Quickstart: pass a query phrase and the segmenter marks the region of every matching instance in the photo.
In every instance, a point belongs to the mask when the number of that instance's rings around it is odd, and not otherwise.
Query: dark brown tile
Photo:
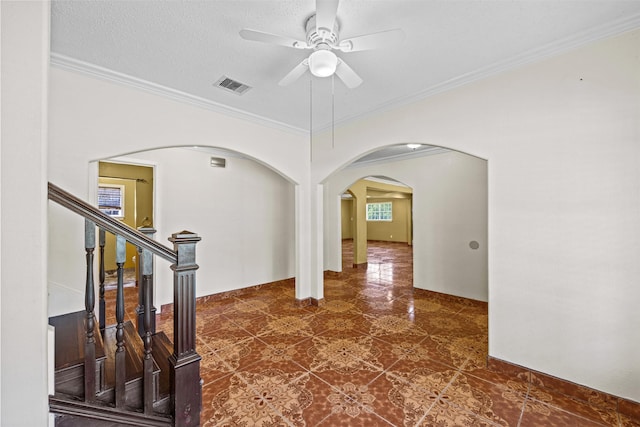
[[[491,357],[487,357],[487,369],[508,377],[529,383],[531,378],[530,371],[523,367]]]
[[[397,425],[392,423],[375,413],[370,413],[363,409],[353,409],[348,413],[345,411],[332,413],[321,421],[317,426],[329,427],[338,426],[352,427],[391,426]],[[335,408],[339,407],[337,404]]]
[[[530,386],[528,381],[518,379],[518,378],[488,370],[487,368],[465,367],[463,371],[467,376],[472,376],[487,382],[497,385],[507,386],[523,398],[526,397]]]
[[[500,425],[517,425],[523,410],[525,398],[519,391],[505,385],[499,385],[484,381],[476,377],[459,373],[441,395],[441,400],[447,399],[449,403],[465,410],[488,422]]]
[[[617,417],[609,423],[599,422],[581,417],[581,416],[547,405],[539,401],[534,401],[527,399],[522,417],[520,423],[520,427],[547,427],[551,426],[558,427],[591,427],[614,426],[618,425],[617,421]]]
[[[531,382],[536,386],[569,396],[569,397],[589,403],[591,405],[604,408],[611,410],[616,410],[618,403],[618,399],[606,393],[601,392],[546,374],[531,371]]]
[[[620,413],[624,415],[628,418],[635,420],[640,424],[640,403],[625,399],[620,398],[618,402],[618,409]]]
[[[552,408],[571,413],[595,423],[599,423],[605,425],[617,425],[618,419],[615,409],[603,407],[599,405],[593,405],[581,400],[575,399],[561,393],[545,388],[538,387],[532,384],[529,391],[528,398],[528,402],[538,401],[543,403],[547,406]]]
[[[630,417],[622,413],[618,414],[620,425],[620,427],[640,427],[640,420],[636,418],[632,417]]]
[[[507,424],[499,424],[491,422],[452,404],[445,399],[441,398],[435,402],[433,406],[420,422],[418,425],[424,427],[438,426],[447,427],[464,427],[468,426],[479,427],[493,427]]]

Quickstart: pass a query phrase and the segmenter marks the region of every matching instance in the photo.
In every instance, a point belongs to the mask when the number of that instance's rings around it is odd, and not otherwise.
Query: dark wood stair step
[[[166,395],[170,394],[170,375],[171,367],[169,362],[169,358],[173,353],[173,344],[164,332],[160,331],[153,336],[152,346],[153,356],[160,369],[159,381],[159,391],[161,395]]]
[[[168,427],[173,425],[172,417],[156,414],[145,414],[139,411],[124,411],[115,407],[98,402],[94,403],[88,403],[75,399],[71,396],[57,395],[49,397],[49,405],[51,413],[55,414],[55,427],[107,427],[124,426],[147,427]]]
[[[142,407],[143,379],[143,367],[144,347],[143,343],[131,321],[126,321],[124,325],[125,361],[125,387],[126,401],[127,405],[136,408]],[[116,332],[116,325],[105,328],[104,334],[104,346],[106,355],[105,366],[105,387],[106,391],[98,396],[99,399],[105,401],[113,401],[115,382],[115,355],[117,347]],[[158,364],[154,361],[153,373],[154,377],[154,402],[160,398],[159,386],[160,382],[159,380],[160,370]]]
[[[49,323],[55,327],[55,387],[56,391],[84,397],[84,357],[86,333],[86,311],[80,311],[50,318]],[[99,331],[99,327],[96,321],[94,328],[94,334],[96,357],[96,392],[102,391],[104,387],[104,362],[106,358],[103,341]]]
[[[86,315],[84,311],[50,318],[50,323],[56,327],[56,341],[55,345],[56,359],[56,397],[61,402],[72,402],[75,406],[84,400],[84,350]],[[98,400],[94,405],[101,407],[113,407],[115,383],[115,355],[117,347],[116,332],[116,325],[106,327],[102,337],[97,324],[94,330],[96,342],[96,396]],[[143,405],[143,367],[144,345],[133,324],[129,320],[123,324],[124,330],[126,383],[125,388],[125,411],[140,411]],[[169,358],[173,352],[173,345],[164,332],[159,332],[152,337],[154,411],[160,416],[171,414],[170,397],[171,388],[170,381],[170,365]]]
[[[49,324],[55,327],[55,369],[60,370],[80,364],[84,364],[84,357],[86,330],[86,311],[79,311],[49,318]],[[102,339],[97,322],[95,322],[94,333],[96,344],[96,359],[104,359],[105,355]]]
[[[173,353],[173,344],[164,332],[160,331],[153,336],[152,344],[152,351],[153,357],[160,369],[158,378],[159,384],[159,398],[154,404],[155,411],[164,414],[169,414],[171,411],[170,403],[171,383],[170,384],[171,368],[169,358]]]
[[[143,367],[144,347],[143,343],[131,321],[126,321],[124,324],[124,340],[126,352],[126,381],[128,382],[142,377]],[[106,356],[106,382],[109,387],[115,385],[115,355],[117,347],[116,334],[116,325],[105,328],[104,337],[104,345]],[[154,366],[154,373],[157,373],[159,369],[156,363]]]

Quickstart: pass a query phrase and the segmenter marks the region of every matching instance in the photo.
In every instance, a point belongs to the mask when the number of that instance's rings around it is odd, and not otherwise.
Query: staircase
[[[104,214],[92,206],[50,183],[49,188],[49,199],[85,218],[86,281],[85,286],[85,310],[50,318],[49,323],[55,327],[55,394],[49,398],[50,412],[55,414],[55,426],[168,426],[187,427],[198,426],[200,422],[201,401],[200,358],[195,349],[195,272],[198,267],[195,261],[195,245],[201,238],[188,231],[173,234],[169,240],[175,245],[173,251],[150,238],[156,231],[149,228],[133,229]],[[164,332],[156,331],[155,324],[153,265],[155,255],[171,262],[174,275],[174,301],[173,344]],[[124,306],[123,271],[126,241],[138,246],[139,273],[137,278],[139,289],[136,324],[124,320]],[[108,231],[116,236],[117,293],[115,306],[116,324],[107,326],[105,320],[106,305],[104,294],[104,257],[105,235]],[[98,319],[95,312],[94,254],[97,239],[99,250],[99,300]]]

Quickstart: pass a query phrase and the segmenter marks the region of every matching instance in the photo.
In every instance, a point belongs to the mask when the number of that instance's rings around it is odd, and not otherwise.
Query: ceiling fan
[[[340,51],[344,53],[374,49],[389,46],[401,42],[404,38],[404,32],[400,29],[393,29],[342,40],[339,37],[340,26],[336,18],[339,0],[316,0],[316,13],[307,20],[305,25],[306,33],[306,41],[297,40],[284,36],[247,29],[240,30],[240,36],[247,40],[269,43],[300,49],[314,50],[313,52],[292,70],[278,83],[283,87],[290,84],[302,76],[308,70],[317,77],[327,77],[336,74],[348,88],[355,88],[363,82],[359,75],[341,58],[336,55],[333,51]]]

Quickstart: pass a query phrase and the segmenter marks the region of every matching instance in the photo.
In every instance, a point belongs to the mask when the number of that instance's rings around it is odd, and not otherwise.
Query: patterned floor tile
[[[361,316],[346,313],[342,314],[336,314],[325,311],[320,311],[315,316],[314,335],[337,335],[341,336],[348,335],[356,336],[366,334],[370,327],[370,322]]]
[[[306,425],[301,412],[312,403],[313,395],[304,387],[309,377],[307,373],[299,372],[288,373],[275,369],[268,369],[263,371],[255,373],[233,374],[229,381],[229,387],[218,392],[211,400],[211,411],[202,425],[207,426],[265,426],[285,425],[302,426]]]
[[[579,401],[557,392],[552,391],[548,389],[531,386],[529,391],[527,404],[534,403],[542,403],[550,408],[563,410],[597,423],[604,425],[618,425],[618,415],[615,410],[608,407],[590,405],[584,401]]]
[[[202,357],[203,401],[201,426],[439,426],[546,426],[605,426],[640,427],[640,422],[615,412],[618,403],[598,400],[598,396],[585,395],[585,399],[577,401],[559,393],[552,393],[545,386],[552,378],[533,380],[530,373],[516,370],[509,365],[504,373],[487,369],[487,303],[414,288],[412,280],[412,248],[403,243],[369,242],[368,268],[353,268],[352,241],[343,241],[343,272],[325,274],[323,305],[301,307],[296,303],[293,279],[225,295],[223,299],[210,298],[197,303],[197,350]],[[134,320],[138,288],[126,288],[126,316]],[[158,318],[158,329],[171,333],[172,313],[163,312]]]
[[[524,405],[525,397],[506,386],[493,384],[459,372],[446,389],[443,394],[451,405],[473,414],[490,423],[503,426],[517,425]]]
[[[597,422],[563,410],[546,405],[540,402],[533,402],[528,399],[525,405],[520,424],[521,427],[546,427],[550,426],[559,427],[588,427],[617,426],[618,422],[617,418],[610,423]]]

